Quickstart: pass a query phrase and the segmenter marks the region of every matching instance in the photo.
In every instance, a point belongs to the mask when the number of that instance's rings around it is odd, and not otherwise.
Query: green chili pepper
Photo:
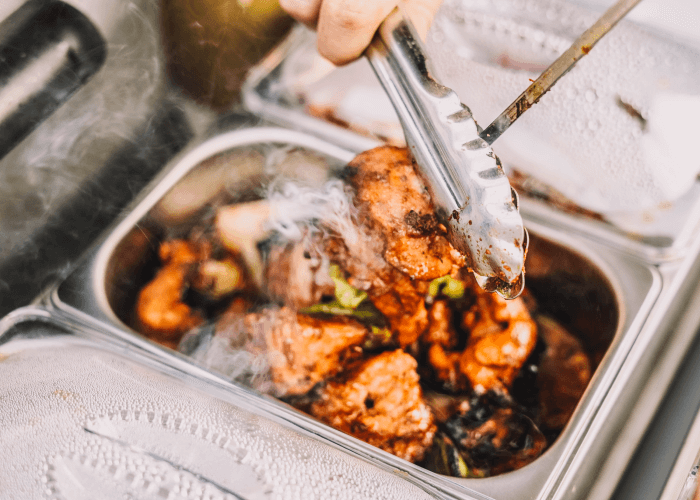
[[[442,294],[452,299],[459,299],[463,297],[465,291],[464,284],[460,281],[455,279],[448,275],[447,275],[431,281],[428,292],[431,297],[435,297],[440,294]]]

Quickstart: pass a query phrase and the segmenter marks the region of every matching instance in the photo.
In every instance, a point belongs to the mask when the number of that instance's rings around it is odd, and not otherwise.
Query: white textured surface
[[[406,482],[371,465],[196,390],[179,381],[97,348],[64,339],[14,342],[0,350],[0,498],[127,499],[198,499],[233,498],[258,499],[422,499],[430,496]]]
[[[690,188],[700,168],[698,156],[684,154],[680,161],[650,162],[642,147],[647,131],[617,103],[619,99],[637,109],[645,119],[653,119],[652,106],[660,95],[687,96],[690,101],[700,94],[700,54],[662,37],[653,35],[634,25],[623,22],[602,39],[542,100],[518,120],[494,145],[494,150],[504,162],[541,179],[584,207],[605,213],[648,208],[676,199]],[[487,4],[480,0],[447,0],[428,40],[428,47],[440,81],[453,88],[470,107],[481,125],[486,126],[576,37],[595,21],[596,16],[567,2],[551,0],[495,0]],[[695,115],[678,116],[671,128],[687,130],[700,139],[700,125]],[[455,52],[454,47],[477,47],[471,52]],[[505,68],[502,62],[505,56],[508,62]]]
[[[568,74],[494,144],[494,150],[508,167],[516,168],[552,186],[583,207],[598,211],[622,230],[646,236],[676,239],[691,212],[695,212],[700,183],[694,181],[700,168],[700,157],[694,150],[700,131],[696,113],[691,112],[700,98],[700,3],[695,0],[646,0],[629,16],[645,27],[625,21],[615,28]],[[613,0],[579,0],[581,4],[594,4],[592,10],[567,0],[445,0],[425,44],[436,79],[454,89],[473,112],[479,124],[485,127],[588,27]],[[330,73],[316,53],[315,39],[311,39],[287,59],[282,85],[312,104],[327,105],[335,102],[337,113],[352,124],[372,130],[387,117],[388,98],[378,94],[380,87],[364,59]],[[618,99],[634,107],[648,120],[646,129],[619,104]],[[382,128],[382,133],[399,143],[403,137],[395,126]],[[360,89],[371,106],[353,112]],[[675,113],[667,104],[681,101],[686,113]]]

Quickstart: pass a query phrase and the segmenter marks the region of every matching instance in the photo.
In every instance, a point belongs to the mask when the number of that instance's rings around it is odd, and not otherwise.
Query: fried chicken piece
[[[359,209],[359,220],[369,231],[370,235],[384,242],[383,256],[387,263],[414,279],[428,281],[451,273],[464,265],[464,259],[446,238],[446,229],[438,221],[434,214],[434,207],[420,178],[415,170],[407,149],[386,146],[382,146],[360,154],[348,166],[345,177],[355,190],[354,202]]]
[[[466,391],[469,387],[468,379],[460,372],[459,367],[461,352],[453,351],[456,346],[458,339],[452,323],[453,312],[447,300],[436,300],[429,311],[429,326],[423,336],[422,340],[430,345],[428,349],[428,362],[433,370],[433,374],[444,386],[448,390],[452,392],[459,392]]]
[[[506,397],[492,393],[463,400],[457,406],[457,411],[444,425],[447,434],[462,453],[470,468],[481,472],[485,476],[492,476],[521,468],[539,457],[547,446],[546,438],[533,422],[525,415]]]
[[[441,382],[446,390],[452,392],[462,392],[469,389],[469,384],[468,380],[460,370],[460,361],[462,356],[461,352],[448,351],[441,344],[433,344],[428,349],[428,361],[433,371],[434,376]]]
[[[182,301],[182,294],[188,283],[189,276],[193,268],[201,257],[201,251],[196,245],[184,240],[163,241],[159,249],[159,257],[164,266],[159,270],[153,280],[144,287],[139,294],[136,305],[137,329],[149,338],[172,348],[176,347],[182,335],[187,331],[202,323],[203,319],[200,314]]]
[[[573,413],[590,380],[592,373],[590,361],[578,339],[553,320],[544,316],[536,317],[540,335],[546,346],[539,365],[537,380],[537,385],[539,389],[540,409],[538,420],[541,426],[550,430],[558,430],[564,427]]]
[[[427,326],[427,311],[425,307],[425,296],[429,286],[429,282],[411,279],[406,275],[386,263],[376,252],[377,240],[363,241],[364,235],[360,234],[357,241],[347,242],[339,238],[325,238],[324,243],[326,253],[332,261],[344,269],[348,275],[347,280],[351,286],[367,292],[374,306],[382,313],[389,323],[390,329],[402,348],[415,342]]]
[[[429,325],[425,305],[425,293],[430,280],[455,272],[464,265],[464,258],[447,242],[445,229],[434,216],[434,208],[406,150],[386,145],[358,155],[347,167],[346,178],[355,190],[354,203],[359,210],[358,219],[362,229],[360,241],[331,242],[326,248],[334,261],[339,263],[350,275],[349,281],[353,286],[366,291],[376,308],[384,314],[401,347],[412,345]]]
[[[349,275],[348,280],[353,287],[367,292],[373,304],[387,318],[392,332],[402,348],[413,344],[428,326],[425,296],[430,280],[455,272],[464,265],[464,259],[447,241],[445,228],[437,220],[433,213],[434,208],[406,150],[393,147],[380,147],[359,155],[349,164],[345,176],[355,191],[354,204],[358,209],[359,231],[351,237],[329,237],[324,242],[324,250],[332,261],[339,264]]]
[[[267,291],[273,299],[287,306],[297,309],[301,309],[321,302],[324,296],[333,296],[334,290],[334,284],[329,275],[328,261],[324,261],[313,246],[301,241],[282,246],[278,245],[271,249],[266,262],[265,274]]]
[[[346,317],[320,318],[296,313],[292,309],[285,307],[274,313],[252,313],[245,316],[245,327],[253,336],[264,334],[272,377],[274,383],[280,396],[302,394],[308,392],[318,383],[334,375],[343,369],[345,362],[362,355],[361,345],[368,333],[366,327],[360,323]]]
[[[385,317],[388,321],[391,329],[401,347],[405,347],[414,343],[428,326],[428,314],[425,304],[425,298],[429,284],[429,282],[411,281],[406,275],[396,272],[393,286],[383,293],[377,295],[375,290],[371,290],[369,294],[373,304]]]
[[[469,340],[460,360],[460,370],[469,380],[477,394],[492,390],[501,391],[507,390],[515,379],[519,370],[535,347],[537,339],[537,328],[522,299],[506,300],[497,295],[485,292],[472,283],[472,289],[476,296],[476,303],[464,314],[463,325],[470,333]]]
[[[365,361],[354,369],[341,375],[339,379],[328,382],[317,401],[310,407],[312,415],[335,428],[411,462],[420,461],[432,443],[436,429],[430,409],[424,404],[418,375],[416,371],[417,364],[414,358],[400,350],[386,352]]]

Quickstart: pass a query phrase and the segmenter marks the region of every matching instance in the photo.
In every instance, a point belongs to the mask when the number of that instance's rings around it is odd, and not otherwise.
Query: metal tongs
[[[446,224],[451,244],[464,255],[480,287],[508,299],[517,298],[524,288],[524,262],[528,245],[528,236],[518,209],[518,199],[490,145],[526,110],[530,107],[633,7],[641,0],[619,0],[490,125],[483,131],[476,123],[469,108],[462,103],[454,91],[438,83],[431,77],[426,56],[419,37],[409,20],[396,8],[382,23],[365,54],[393,104],[404,130],[407,144],[417,164],[441,219]]]

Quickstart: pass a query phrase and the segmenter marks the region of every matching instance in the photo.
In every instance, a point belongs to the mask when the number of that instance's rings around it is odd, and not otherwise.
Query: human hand
[[[318,34],[318,49],[320,54],[338,66],[346,64],[360,57],[371,41],[375,32],[381,23],[402,0],[280,0],[281,7],[297,20],[311,27],[316,27]],[[404,13],[411,19],[421,38],[425,37],[435,14],[442,0],[403,0]]]

